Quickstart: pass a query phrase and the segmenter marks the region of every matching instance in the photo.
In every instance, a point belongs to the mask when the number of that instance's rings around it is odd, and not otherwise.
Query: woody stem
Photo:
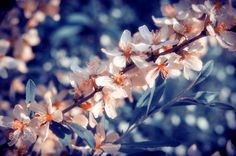
[[[207,35],[205,31],[201,31],[203,32],[199,34],[199,35],[189,40],[187,40],[179,45],[172,48],[161,53],[157,55],[153,55],[146,59],[146,61],[151,62],[151,61],[155,61],[159,56],[170,54],[170,53],[175,52],[177,54],[179,54],[179,50],[183,49],[185,47],[191,43]],[[64,109],[62,112],[64,114],[66,113],[75,107],[76,107],[85,102],[91,98],[98,92],[102,91],[102,88],[104,87],[100,87],[88,95],[74,102],[75,103],[71,105]],[[127,67],[122,70],[122,73],[124,73],[134,68],[135,66],[135,64],[133,63],[126,66]]]

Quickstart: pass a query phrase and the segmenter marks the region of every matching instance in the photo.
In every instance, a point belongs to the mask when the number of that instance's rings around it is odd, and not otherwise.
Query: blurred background
[[[167,1],[151,0],[147,1],[139,0],[118,0],[114,1],[108,0],[40,0],[40,5],[32,9],[34,3],[38,3],[38,1],[17,0],[19,1],[10,0],[6,2],[1,1],[0,8],[1,21],[0,28],[0,51],[3,52],[6,48],[3,40],[6,39],[11,43],[7,49],[6,56],[10,56],[24,64],[16,64],[17,68],[4,67],[0,61],[0,70],[6,69],[7,75],[2,72],[0,78],[0,115],[7,115],[10,108],[25,98],[24,88],[28,79],[32,79],[37,85],[41,85],[48,86],[49,82],[53,82],[58,90],[67,89],[71,89],[68,77],[71,64],[79,64],[82,68],[87,61],[95,56],[106,59],[105,55],[100,50],[102,47],[109,48],[116,46],[123,30],[128,29],[133,33],[137,32],[138,27],[145,24],[151,29],[156,29],[151,18],[152,15],[158,17],[162,16],[160,10],[161,3],[169,2],[174,3],[178,1]],[[233,149],[236,144],[236,115],[234,111],[230,110],[224,110],[199,106],[176,107],[164,112],[158,113],[148,120],[134,131],[127,141],[140,141],[152,139],[162,139],[162,137],[169,137],[174,138],[183,142],[180,146],[173,148],[167,147],[162,149],[167,155],[186,155],[190,151],[196,148],[204,155],[210,155],[218,151],[223,155],[236,155]],[[208,53],[203,57],[204,63],[212,59],[215,63],[214,71],[207,80],[193,89],[195,91],[205,90],[219,92],[218,101],[234,104],[236,104],[236,53],[225,51],[216,45],[210,43]],[[119,109],[119,117],[113,120],[107,120],[107,128],[114,129],[120,133],[126,129],[132,117],[131,112],[135,105],[128,102]],[[180,90],[189,83],[181,77],[174,79],[169,79],[167,83],[168,85],[165,95],[166,99],[173,97]],[[41,9],[41,14],[34,10]],[[6,147],[2,144],[0,148]],[[137,101],[138,95],[135,100]]]

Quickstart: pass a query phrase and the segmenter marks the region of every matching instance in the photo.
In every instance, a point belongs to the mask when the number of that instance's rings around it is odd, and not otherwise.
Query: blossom
[[[119,69],[116,67],[111,63],[109,66],[109,69],[110,75],[106,75],[97,77],[96,80],[96,84],[99,86],[101,86],[110,90],[111,90],[111,92],[110,96],[116,99],[128,97],[131,97],[131,87],[130,82],[126,74],[124,74],[120,73]]]
[[[13,112],[13,118],[10,117],[0,116],[0,126],[8,128],[10,128],[14,131],[10,133],[9,137],[10,141],[8,144],[10,146],[17,144],[17,147],[20,148],[27,148],[33,143],[36,141],[36,134],[35,130],[32,126],[31,120],[28,115],[26,109],[21,105],[18,104],[14,107]]]
[[[139,32],[144,41],[140,43],[134,44],[135,50],[139,51],[148,52],[154,52],[159,49],[165,46],[171,46],[176,44],[178,42],[173,38],[172,38],[169,40],[168,41],[169,35],[169,31],[170,31],[168,27],[166,26],[165,26],[160,29],[161,30],[156,32],[152,31],[151,33],[146,25],[142,25],[144,26],[139,27]]]
[[[98,155],[104,153],[102,152],[109,154],[117,154],[117,153],[119,150],[121,146],[120,144],[114,144],[115,141],[119,139],[119,135],[116,133],[111,133],[107,135],[106,136],[104,128],[100,125],[98,124],[96,127],[96,132],[95,136],[96,144],[96,150],[94,154],[94,155]]]
[[[71,68],[73,72],[70,76],[71,85],[75,88],[74,91],[76,96],[79,97],[83,94],[84,95],[86,95],[94,91],[95,88],[97,88],[97,86],[95,82],[95,78],[100,75],[104,74],[107,70],[107,68],[106,63],[101,61],[98,57],[95,57],[95,58],[91,60],[87,63],[87,67],[86,69],[80,68],[80,67],[76,65],[72,65]]]
[[[188,80],[190,79],[191,71],[192,70],[196,71],[200,71],[202,69],[203,65],[202,61],[201,60],[198,55],[198,46],[195,44],[193,44],[189,46],[185,48],[184,48],[181,54],[181,55],[178,60],[180,65],[182,65],[183,69],[183,73],[184,77]]]
[[[156,59],[155,63],[153,63],[148,72],[145,78],[147,83],[148,83],[149,87],[152,88],[154,86],[156,78],[161,74],[161,75],[163,79],[167,79],[168,78],[170,74],[175,74],[174,70],[179,70],[181,69],[180,65],[178,65],[175,61],[177,57],[176,55],[172,54],[169,55],[161,56]]]
[[[223,17],[219,17],[217,21],[218,21],[217,24],[210,24],[206,26],[206,28],[208,32],[211,36],[215,37],[219,44],[224,48],[226,48],[230,50],[231,51],[236,51],[236,45],[235,41],[236,37],[236,33],[232,31],[228,31],[236,24],[235,21],[236,19],[234,17],[224,16]]]
[[[61,111],[60,110],[56,110],[53,108],[51,99],[49,95],[49,93],[46,98],[47,99],[43,106],[43,104],[32,103],[30,104],[30,108],[34,113],[35,111],[35,116],[34,120],[39,129],[40,137],[42,137],[42,140],[45,141],[48,135],[49,126],[52,121],[59,122],[61,122],[63,119],[63,115]]]
[[[132,62],[138,67],[141,68],[148,66],[148,64],[144,59],[142,56],[142,53],[137,53],[132,45],[132,41],[131,32],[127,30],[125,30],[122,34],[121,38],[119,42],[119,49],[114,49],[113,51],[109,51],[105,49],[102,49],[102,53],[103,52],[109,56],[113,56],[114,57],[113,60],[114,65],[120,68],[124,68],[126,65]]]

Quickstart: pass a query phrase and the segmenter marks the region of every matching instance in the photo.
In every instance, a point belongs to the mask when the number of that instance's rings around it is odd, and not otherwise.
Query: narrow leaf
[[[77,135],[88,143],[89,146],[94,149],[96,147],[96,143],[94,137],[92,133],[83,127],[74,123],[71,123],[69,124],[70,126]]]
[[[218,95],[219,94],[215,92],[205,91],[200,91],[198,92],[197,92],[194,98],[195,99],[204,103],[211,103],[214,99],[215,101],[215,99]]]
[[[142,142],[126,143],[122,143],[120,151],[123,152],[127,152],[132,151],[133,153],[142,151],[156,151],[161,150],[161,147],[175,147],[179,145],[180,143],[178,141],[171,139],[160,139],[162,140],[154,141],[146,141]]]
[[[195,85],[199,84],[200,83],[206,79],[211,73],[213,71],[214,63],[212,60],[210,61],[209,61],[205,64],[198,77],[195,83]]]
[[[142,95],[139,99],[136,106],[139,107],[145,106],[147,104],[147,100],[150,95],[151,91],[149,87]]]
[[[155,84],[155,87],[152,88],[149,100],[147,107],[147,112],[146,112],[148,115],[149,111],[150,110],[156,106],[160,100],[165,90],[165,83],[164,79],[160,76],[159,76]]]
[[[34,102],[35,100],[35,93],[36,91],[35,90],[36,86],[34,82],[30,79],[27,81],[26,88],[26,103]]]

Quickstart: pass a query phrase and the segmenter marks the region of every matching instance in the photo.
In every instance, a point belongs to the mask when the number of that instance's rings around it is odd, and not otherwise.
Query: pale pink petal
[[[112,97],[116,99],[120,99],[123,98],[128,97],[127,93],[123,88],[117,87],[114,86],[114,89],[112,93],[110,94],[111,96]]]
[[[102,115],[103,111],[103,102],[98,102],[92,107],[91,111],[93,114],[95,118],[97,118]]]
[[[190,72],[191,72],[188,68],[184,67],[183,72],[184,77],[188,80],[190,79]]]
[[[53,110],[52,104],[51,97],[52,96],[50,92],[47,92],[44,97],[45,101],[46,101],[45,106],[46,104],[47,112],[50,114],[52,114]]]
[[[89,122],[86,116],[82,114],[80,114],[76,115],[73,119],[73,122],[85,128],[86,128]]]
[[[45,124],[41,126],[40,131],[40,135],[38,135],[42,138],[43,142],[47,139],[49,132],[49,127],[50,123],[48,122],[45,123]]]
[[[47,112],[47,110],[44,105],[39,104],[35,103],[31,103],[29,107],[33,112],[42,114],[46,114]]]
[[[198,57],[194,56],[191,56],[186,60],[185,61],[186,68],[187,67],[191,69],[196,71],[200,71],[201,70],[203,65],[202,62]]]
[[[174,21],[173,19],[165,18],[157,18],[153,16],[152,15],[152,19],[156,26],[161,27],[162,26],[169,25],[173,25]]]
[[[144,25],[138,28],[141,36],[143,36],[141,37],[147,41],[149,42],[147,43],[152,43],[152,33],[151,33],[146,25]]]
[[[120,56],[122,53],[117,50],[107,50],[103,48],[100,50],[107,55],[110,56]]]
[[[215,36],[216,35],[213,27],[211,26],[213,25],[208,25],[207,24],[206,29],[211,36]]]
[[[160,30],[159,32],[160,36],[160,41],[162,42],[166,41],[169,36],[169,30],[168,26],[163,26]]]
[[[114,119],[117,115],[116,109],[114,105],[115,104],[110,103],[106,103],[105,106],[105,111],[108,117],[111,117],[109,118]]]
[[[90,127],[94,128],[97,124],[97,122],[94,117],[92,113],[89,113],[89,123]]]
[[[135,51],[146,52],[150,51],[151,50],[150,47],[152,47],[148,44],[143,43],[139,43],[137,44],[132,44],[135,50]]]
[[[34,143],[36,140],[37,136],[34,130],[29,127],[27,127],[23,129],[23,133],[22,136],[23,142],[25,140],[26,141],[30,141],[28,142]]]
[[[105,139],[105,131],[104,127],[102,127],[99,123],[96,127],[96,135],[98,135],[102,143]]]
[[[52,116],[53,120],[54,121],[58,122],[62,122],[63,120],[63,115],[61,111],[59,110],[55,110],[57,111],[53,112]]]
[[[135,65],[139,68],[143,68],[148,66],[149,65],[148,62],[147,62],[139,56],[131,56],[131,59]]]
[[[8,142],[8,145],[11,146],[15,144],[16,144],[16,143],[18,140],[21,133],[21,130],[18,130],[14,131],[10,142]]]
[[[114,132],[109,134],[106,136],[105,142],[108,143],[113,143],[114,142],[120,138],[118,134]]]
[[[104,151],[105,152],[111,154],[116,154],[119,150],[121,147],[121,145],[119,144],[113,144],[107,143],[109,144],[102,145],[101,147]]]
[[[113,84],[113,79],[108,76],[98,76],[100,77],[96,78],[96,85],[101,86],[112,86]]]
[[[113,64],[118,67],[123,68],[126,66],[126,60],[125,56],[115,56],[113,60]]]
[[[15,121],[11,118],[6,116],[0,116],[0,126],[2,127],[11,128],[12,126],[12,122]]]
[[[155,81],[156,79],[159,75],[159,71],[155,68],[154,68],[148,72],[145,78],[146,81],[150,88],[154,87]]]
[[[127,30],[124,30],[121,36],[121,38],[119,42],[119,47],[124,50],[125,49],[127,48],[132,39],[131,34],[131,32]]]
[[[22,106],[18,104],[14,107],[13,112],[13,114],[16,119],[24,122],[29,123],[30,122],[30,118],[28,117],[26,112]]]

